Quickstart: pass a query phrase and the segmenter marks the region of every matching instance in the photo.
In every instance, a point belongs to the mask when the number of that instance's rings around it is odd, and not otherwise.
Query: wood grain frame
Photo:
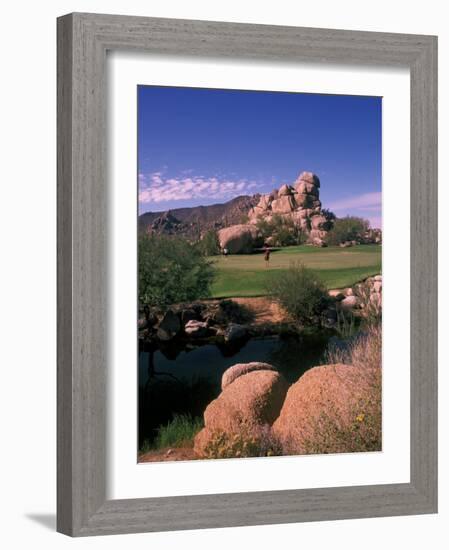
[[[73,536],[205,528],[432,513],[437,511],[437,37],[429,36],[350,31],[74,13],[58,18],[58,439],[57,530]],[[106,500],[106,387],[107,365],[105,319],[107,315],[107,238],[106,119],[106,53],[109,49],[183,55],[396,66],[409,67],[411,76],[411,406],[411,483],[332,488],[117,500]]]

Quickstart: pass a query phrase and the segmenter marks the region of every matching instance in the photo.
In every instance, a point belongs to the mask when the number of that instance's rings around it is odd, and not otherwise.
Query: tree
[[[212,256],[220,254],[220,247],[217,232],[212,229],[206,232],[198,243],[198,246],[204,256]]]
[[[172,304],[208,297],[210,293],[210,285],[214,277],[214,267],[204,256],[199,248],[180,237],[157,235],[140,235],[138,243],[139,292],[139,301],[141,306],[160,307],[164,308]]]
[[[302,263],[296,262],[291,264],[287,271],[277,274],[271,278],[269,286],[269,292],[273,298],[275,298],[298,323],[302,325],[313,325],[319,318],[321,313],[327,306],[330,300],[325,285],[314,271],[306,267]]]
[[[336,218],[336,215],[331,210],[324,208],[322,209],[321,210],[321,214],[325,217],[327,221],[333,222]]]
[[[333,245],[338,245],[346,241],[359,240],[369,228],[369,222],[363,218],[348,216],[347,217],[335,219],[333,227],[329,232],[327,236],[327,243]]]

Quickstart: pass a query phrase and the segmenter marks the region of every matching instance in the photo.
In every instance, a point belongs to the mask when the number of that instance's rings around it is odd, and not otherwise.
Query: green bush
[[[343,242],[355,240],[358,241],[369,228],[369,223],[368,221],[358,217],[347,216],[343,218],[338,218],[334,220],[332,229],[328,233],[326,240],[329,245],[338,245]]]
[[[214,267],[204,256],[201,250],[181,237],[153,235],[141,235],[138,242],[139,294],[139,301],[141,306],[159,307],[163,308],[172,304],[204,298],[210,296],[210,286],[214,277]]]
[[[153,449],[164,449],[168,447],[193,447],[193,440],[195,436],[203,427],[202,419],[197,417],[193,418],[189,415],[180,414],[182,415],[174,415],[173,420],[166,425],[159,428],[158,432],[153,444]]]
[[[293,319],[301,325],[310,325],[320,322],[320,314],[328,306],[330,299],[325,286],[319,277],[318,274],[306,267],[301,263],[297,262],[291,264],[289,268],[284,272],[273,275],[270,279],[269,286],[267,290],[271,296],[281,304]]]
[[[305,240],[305,236],[302,232],[300,228],[291,218],[277,214],[274,214],[270,220],[263,219],[259,219],[257,223],[257,227],[264,240],[271,237],[273,246],[286,246],[302,244]]]

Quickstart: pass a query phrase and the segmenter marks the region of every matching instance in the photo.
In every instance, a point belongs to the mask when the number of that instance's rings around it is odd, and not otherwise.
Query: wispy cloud
[[[346,198],[335,201],[331,201],[327,207],[336,213],[337,216],[353,215],[360,216],[370,221],[371,227],[381,228],[382,224],[382,196],[381,192],[372,192]]]
[[[382,205],[382,196],[381,192],[373,192],[338,200],[330,203],[327,207],[337,212],[351,210],[358,210],[370,212],[378,211]]]
[[[242,179],[230,179],[218,177],[207,178],[203,176],[195,176],[184,174],[180,177],[172,178],[165,177],[162,172],[154,172],[149,174],[139,174],[139,202],[143,204],[156,203],[172,201],[180,201],[196,199],[215,199],[220,200],[229,199],[237,195],[254,193],[257,186],[255,182]]]

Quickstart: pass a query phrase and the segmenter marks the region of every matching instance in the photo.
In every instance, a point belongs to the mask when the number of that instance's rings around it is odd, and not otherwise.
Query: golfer
[[[266,244],[264,251],[264,258],[266,267],[270,266],[269,265],[270,255],[271,251],[269,247]]]

